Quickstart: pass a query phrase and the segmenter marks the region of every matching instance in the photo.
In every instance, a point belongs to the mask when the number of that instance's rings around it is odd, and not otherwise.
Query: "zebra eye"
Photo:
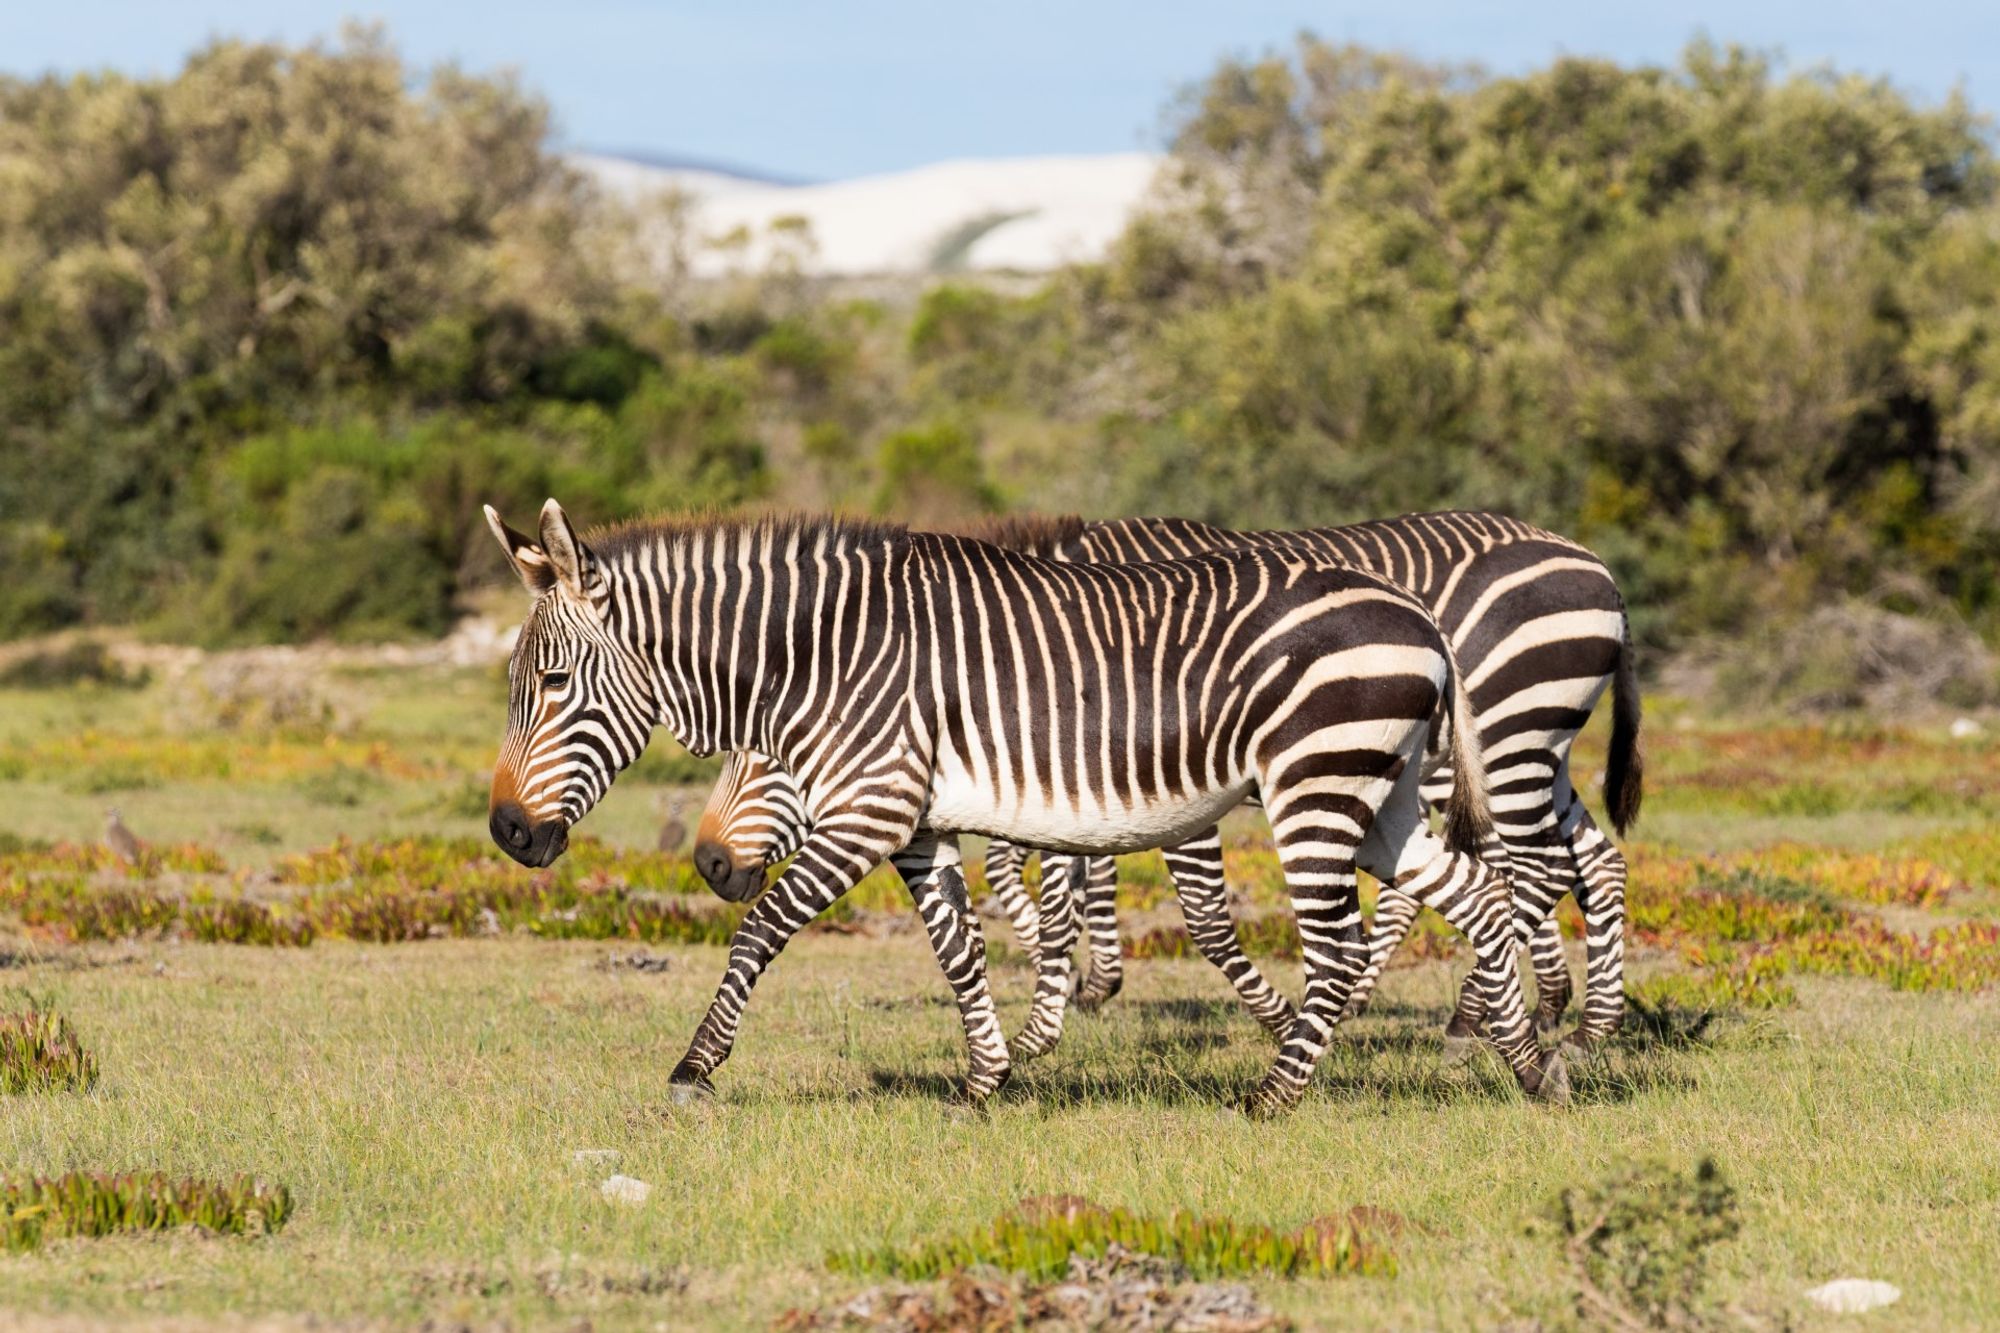
[[[570,673],[566,671],[551,671],[544,674],[543,679],[544,687],[550,689],[560,689],[566,687],[570,680]]]

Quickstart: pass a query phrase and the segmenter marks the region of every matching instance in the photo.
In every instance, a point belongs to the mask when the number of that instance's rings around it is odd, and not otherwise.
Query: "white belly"
[[[977,833],[1036,848],[1079,853],[1126,853],[1174,845],[1208,828],[1252,792],[1250,780],[1204,792],[1176,794],[1126,805],[1100,803],[1089,796],[1051,801],[1040,791],[1000,795],[956,762],[944,762],[934,772],[930,800],[922,823],[940,833]]]

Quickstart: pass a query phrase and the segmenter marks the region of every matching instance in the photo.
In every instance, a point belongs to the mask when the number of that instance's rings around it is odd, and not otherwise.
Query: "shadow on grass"
[[[1460,1064],[1447,1060],[1436,1035],[1384,1033],[1331,1049],[1308,1090],[1305,1104],[1351,1102],[1433,1109],[1457,1105],[1516,1101],[1522,1097],[1511,1071],[1489,1051]],[[1225,1064],[1166,1061],[1066,1062],[1060,1053],[1019,1066],[999,1100],[1031,1099],[1047,1110],[1059,1112],[1103,1105],[1174,1107],[1234,1107],[1253,1089],[1265,1066],[1263,1060]],[[1568,1065],[1574,1105],[1622,1104],[1646,1094],[1692,1092],[1698,1081],[1691,1061],[1679,1053],[1655,1048],[1632,1050],[1614,1048]],[[958,1096],[963,1076],[957,1071],[877,1066],[866,1071],[873,1090],[887,1096],[948,1100]]]

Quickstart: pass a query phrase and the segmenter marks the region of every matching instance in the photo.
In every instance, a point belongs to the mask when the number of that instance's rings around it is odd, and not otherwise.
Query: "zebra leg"
[[[1011,1046],[1016,1059],[1025,1060],[1046,1053],[1060,1041],[1070,989],[1072,957],[1081,924],[1073,885],[1088,873],[1085,857],[1052,857],[1044,854],[1040,902],[1039,949],[1036,987],[1028,1021]]]
[[[996,838],[989,841],[984,858],[984,867],[988,883],[1011,924],[1019,946],[1032,957],[1037,953],[1039,937],[1039,917],[1037,905],[1026,889],[1023,874],[1029,852],[1020,846]]]
[[[810,833],[780,879],[757,898],[732,937],[727,965],[718,989],[687,1050],[669,1076],[670,1089],[677,1102],[714,1091],[708,1077],[729,1057],[751,992],[764,971],[798,931],[839,898],[908,837],[908,824],[898,831],[888,821],[826,819]],[[910,805],[907,816],[913,825],[916,807]]]
[[[1281,781],[1274,784],[1271,773],[1258,774],[1300,934],[1305,977],[1304,999],[1270,1069],[1244,1103],[1245,1114],[1260,1118],[1284,1113],[1298,1102],[1324,1052],[1356,979],[1365,970],[1369,955],[1360,908],[1354,856],[1368,817],[1397,784],[1382,779],[1325,771],[1345,756],[1337,754],[1299,759]]]
[[[1384,882],[1381,887],[1370,937],[1370,958],[1367,968],[1357,982],[1341,1015],[1342,1021],[1357,1017],[1366,1010],[1387,963],[1407,937],[1424,905],[1391,883]]]
[[[1282,1042],[1297,1020],[1297,1009],[1268,982],[1242,949],[1228,903],[1219,830],[1213,827],[1187,841],[1162,851],[1174,884],[1190,937],[1203,957],[1220,970],[1264,1028],[1276,1039]]]
[[[1483,849],[1484,858],[1507,874],[1515,891],[1517,940],[1529,953],[1537,984],[1536,1025],[1545,1030],[1559,1026],[1572,994],[1572,981],[1560,932],[1553,915],[1562,898],[1570,891],[1574,875],[1574,857],[1558,825],[1552,789],[1541,777],[1547,770],[1538,763],[1534,766],[1535,790],[1527,805],[1496,809],[1496,819],[1505,820],[1502,846]]]
[[[964,1092],[969,1100],[983,1100],[1005,1083],[1011,1071],[1007,1046],[987,983],[983,933],[966,888],[957,838],[924,833],[890,858],[909,889],[937,959],[958,1004],[970,1054],[970,1069]]]
[[[1585,1051],[1617,1031],[1626,1006],[1623,976],[1625,904],[1627,869],[1625,859],[1579,801],[1571,806],[1578,818],[1570,837],[1579,876],[1577,892],[1586,927],[1586,971],[1583,1015],[1579,1028],[1563,1043]]]
[[[1568,1100],[1567,1074],[1559,1052],[1541,1053],[1527,1014],[1516,957],[1516,907],[1512,885],[1485,860],[1449,850],[1430,830],[1419,801],[1392,801],[1379,814],[1360,850],[1363,866],[1408,897],[1440,913],[1472,942],[1476,962],[1467,989],[1476,991],[1488,1039],[1513,1070],[1523,1090],[1534,1098],[1559,1102]]]
[[[1559,923],[1554,913],[1549,913],[1534,930],[1527,944],[1532,967],[1537,980],[1537,1002],[1534,1018],[1538,1030],[1551,1031],[1558,1027],[1572,997],[1573,985]]]
[[[1088,870],[1083,893],[1083,916],[1088,948],[1088,971],[1082,976],[1075,1002],[1083,1009],[1094,1009],[1117,994],[1122,987],[1122,958],[1116,915],[1117,870],[1115,857],[1107,856],[1088,857]]]

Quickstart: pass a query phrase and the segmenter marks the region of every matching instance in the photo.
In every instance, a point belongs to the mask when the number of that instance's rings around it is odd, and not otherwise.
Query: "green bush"
[[[272,1234],[283,1228],[295,1208],[288,1189],[241,1176],[226,1182],[191,1179],[174,1180],[163,1174],[111,1174],[72,1172],[59,1177],[8,1178],[0,1181],[0,1239],[8,1251],[31,1250],[46,1240],[196,1228],[217,1235]]]
[[[100,640],[79,639],[60,646],[31,652],[16,658],[0,669],[0,686],[36,690],[64,689],[83,684],[119,688],[138,688],[148,683],[149,675],[143,668],[134,670],[119,661]]]
[[[66,1018],[38,1006],[21,1012],[0,1014],[0,1092],[13,1094],[65,1090],[87,1090],[98,1082],[98,1067],[95,1057],[84,1050]]]
[[[1713,1159],[1704,1158],[1691,1173],[1663,1164],[1646,1164],[1617,1172],[1589,1186],[1565,1189],[1550,1211],[1578,1287],[1579,1313],[1588,1327],[1706,1328],[1711,1322],[1705,1291],[1711,1250],[1739,1231],[1736,1196]]]

